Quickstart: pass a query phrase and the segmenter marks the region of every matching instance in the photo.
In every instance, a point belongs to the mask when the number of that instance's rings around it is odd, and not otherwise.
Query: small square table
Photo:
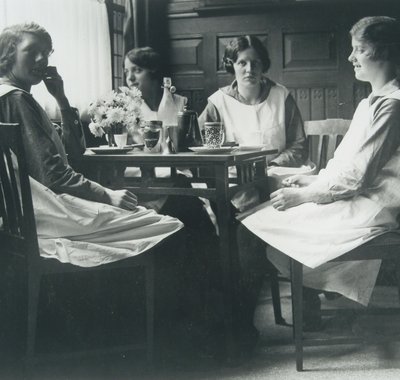
[[[217,213],[217,220],[219,231],[219,251],[222,270],[222,281],[224,297],[224,311],[226,335],[226,345],[228,357],[233,357],[235,346],[233,338],[233,313],[234,291],[236,287],[233,276],[233,264],[231,254],[234,238],[234,222],[231,211],[231,199],[238,191],[254,187],[259,190],[261,202],[269,198],[268,179],[266,173],[266,156],[277,152],[277,150],[261,150],[257,149],[244,151],[239,149],[217,154],[209,154],[188,152],[173,154],[159,154],[133,150],[125,154],[95,154],[88,148],[82,159],[83,166],[88,177],[110,188],[117,189],[126,188],[137,194],[179,195],[201,197],[209,199],[215,202]],[[208,188],[196,188],[174,187],[170,178],[158,178],[153,175],[156,167],[170,167],[172,178],[177,175],[177,168],[190,168],[193,174],[193,178],[186,178],[192,183],[206,183]],[[125,178],[123,173],[127,167],[140,167],[141,176]],[[230,167],[237,167],[237,178],[229,178],[228,171]]]

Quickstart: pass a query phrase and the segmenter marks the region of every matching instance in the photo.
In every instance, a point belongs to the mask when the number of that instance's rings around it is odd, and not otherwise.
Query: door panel
[[[232,76],[224,71],[221,63],[225,46],[231,38],[245,34],[257,35],[268,49],[271,59],[271,67],[267,75],[272,79],[288,87],[294,96],[305,120],[337,117],[350,118],[359,101],[369,94],[369,86],[355,80],[352,65],[346,60],[351,50],[348,31],[353,23],[363,16],[377,14],[400,15],[400,2],[390,1],[382,1],[377,5],[367,0],[360,7],[360,2],[355,0],[339,1],[331,0],[329,6],[317,1],[288,2],[270,1],[253,1],[247,12],[244,6],[246,1],[206,1],[190,2],[191,12],[182,13],[183,1],[177,0],[171,2],[169,23],[170,37],[173,46],[172,75],[179,92],[189,94],[191,105],[196,111],[201,112],[206,104],[206,98],[219,88],[228,84],[233,80]],[[174,12],[174,6],[180,6],[179,11]]]

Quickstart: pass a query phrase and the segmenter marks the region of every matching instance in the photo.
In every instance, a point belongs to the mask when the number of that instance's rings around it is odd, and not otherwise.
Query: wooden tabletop
[[[257,149],[253,150],[242,150],[238,149],[230,152],[214,154],[189,152],[172,154],[148,153],[135,149],[124,154],[101,154],[92,152],[88,147],[82,159],[87,162],[116,162],[135,163],[135,161],[146,164],[156,163],[161,166],[178,164],[181,165],[193,165],[205,163],[225,163],[229,165],[234,165],[250,159],[265,157],[265,156],[277,153],[277,149],[267,150],[261,150]]]

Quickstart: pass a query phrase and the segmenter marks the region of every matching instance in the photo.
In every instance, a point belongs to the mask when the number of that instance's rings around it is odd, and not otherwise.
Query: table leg
[[[233,280],[233,266],[231,254],[231,244],[233,237],[231,236],[233,228],[233,222],[231,218],[230,201],[228,194],[229,187],[228,184],[228,172],[226,167],[218,165],[215,169],[217,218],[219,230],[219,248],[222,271],[222,280],[224,303],[223,307],[224,311],[224,319],[226,351],[228,363],[236,358],[236,347],[233,335],[233,306],[235,290],[235,284]]]
[[[263,160],[256,162],[255,163],[255,173],[256,179],[265,178],[266,174],[266,163],[264,159]],[[260,202],[264,202],[269,199],[270,190],[269,189],[269,185],[267,181],[266,186],[257,186],[260,196]]]
[[[124,173],[126,166],[124,165],[115,165],[106,163],[102,163],[102,164],[98,166],[97,178],[97,182],[101,183],[104,186],[113,189],[119,189],[123,188],[124,182]]]

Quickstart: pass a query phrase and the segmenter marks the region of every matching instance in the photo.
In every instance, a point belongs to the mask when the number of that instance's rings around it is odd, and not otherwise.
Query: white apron
[[[268,243],[268,257],[284,276],[289,276],[288,255],[307,266],[304,271],[304,285],[313,288],[339,292],[347,297],[363,304],[368,304],[380,266],[380,260],[339,263],[326,263],[331,260],[386,232],[396,229],[398,226],[396,218],[400,208],[400,199],[391,195],[394,186],[398,190],[400,179],[397,173],[400,162],[400,150],[398,150],[385,166],[381,173],[394,173],[387,179],[380,174],[371,188],[361,195],[327,204],[305,203],[282,212],[273,208],[270,202],[258,206],[253,214],[244,218],[242,222],[249,230]],[[370,124],[370,116],[372,112],[368,105],[368,101],[364,100],[357,109],[349,131],[335,153],[335,157],[329,163],[326,169],[319,174],[326,179],[340,171],[340,166],[358,159],[354,155],[354,144],[361,143]],[[400,90],[389,96],[400,99]]]
[[[289,92],[284,86],[277,84],[272,86],[267,98],[262,103],[255,105],[247,105],[241,102],[219,90],[208,98],[218,109],[221,119],[224,124],[225,134],[225,141],[234,141],[241,145],[265,145],[266,149],[277,149],[278,153],[266,157],[267,163],[277,156],[285,149],[286,145],[285,112],[285,102]],[[270,190],[274,192],[281,180],[289,175],[300,174],[314,174],[315,166],[311,162],[299,168],[294,168],[274,167],[268,168],[268,174],[271,178],[270,185]],[[241,212],[242,212],[260,203],[259,194],[256,189],[250,189],[236,193],[232,200],[232,204]],[[237,178],[236,168],[232,167],[228,169],[230,177]]]
[[[226,141],[234,141],[242,145],[259,145],[264,144],[267,149],[277,149],[278,153],[267,158],[267,161],[270,161],[286,148],[285,112],[285,102],[288,95],[288,90],[282,86],[278,84],[272,86],[269,95],[264,101],[259,104],[253,105],[247,105],[241,102],[219,90],[208,98],[217,108],[224,126]],[[261,140],[255,141],[255,136]]]
[[[56,194],[32,178],[30,179],[40,252],[41,256],[47,258],[55,258],[64,263],[69,263],[84,267],[91,267],[120,260],[137,255],[150,249],[167,237],[182,228],[183,224],[177,219],[167,216],[157,214],[154,210],[150,210],[140,207],[135,211],[130,211],[104,204],[81,199],[67,194]]]

